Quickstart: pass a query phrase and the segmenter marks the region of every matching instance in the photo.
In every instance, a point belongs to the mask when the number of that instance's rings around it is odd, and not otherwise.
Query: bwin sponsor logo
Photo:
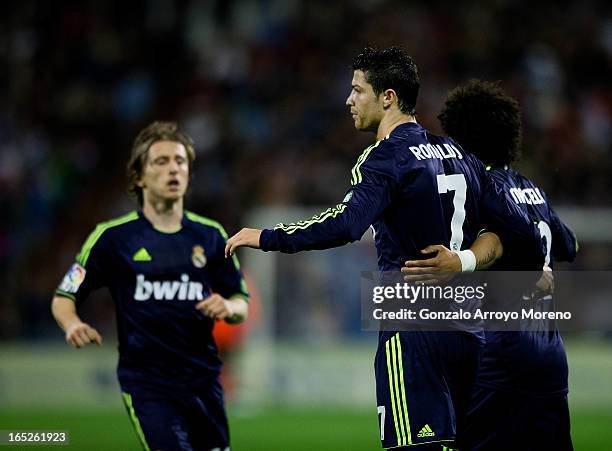
[[[190,281],[189,277],[186,273],[181,275],[180,281],[147,281],[144,275],[138,274],[136,277],[136,287],[133,298],[137,301],[146,301],[152,298],[156,300],[176,300],[183,301],[188,300],[192,301],[204,299],[203,294],[203,285],[199,282]]]

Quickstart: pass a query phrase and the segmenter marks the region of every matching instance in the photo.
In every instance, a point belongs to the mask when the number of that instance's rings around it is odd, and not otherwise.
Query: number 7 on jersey
[[[453,202],[454,209],[451,221],[451,237],[449,245],[451,250],[456,251],[460,251],[463,239],[463,224],[465,220],[465,207],[467,186],[464,174],[452,174],[454,175],[439,174],[437,176],[438,192],[441,194],[451,191],[455,191]]]

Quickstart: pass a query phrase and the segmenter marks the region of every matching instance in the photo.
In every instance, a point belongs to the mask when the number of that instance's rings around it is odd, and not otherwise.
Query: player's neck
[[[384,138],[388,135],[398,126],[405,123],[412,122],[416,123],[416,118],[409,114],[405,114],[398,111],[395,111],[385,114],[378,127],[376,137],[377,141],[378,141]]]
[[[173,233],[178,231],[182,228],[183,210],[183,198],[171,201],[162,199],[158,200],[149,200],[145,199],[143,203],[143,214],[156,230],[166,233]]]

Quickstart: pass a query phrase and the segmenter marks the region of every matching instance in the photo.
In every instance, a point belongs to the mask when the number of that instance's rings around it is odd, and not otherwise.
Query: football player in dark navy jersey
[[[568,387],[568,365],[563,343],[559,331],[542,320],[542,324],[531,324],[528,330],[512,332],[506,331],[487,331],[485,347],[469,412],[465,438],[469,450],[572,450],[567,399]],[[521,135],[521,123],[518,103],[506,94],[497,83],[473,80],[451,92],[439,117],[445,131],[486,163],[490,178],[508,200],[520,207],[539,228],[546,248],[545,264],[548,271],[555,261],[574,261],[578,247],[574,234],[559,218],[550,205],[544,191],[509,165],[517,159]],[[529,270],[521,256],[531,252],[527,243],[520,243],[511,255],[503,255],[491,268],[495,270]],[[551,309],[552,296],[545,294],[531,300],[547,310]],[[507,294],[516,298],[512,302],[519,306],[523,300],[523,294]],[[455,256],[455,270],[460,268]]]
[[[232,255],[238,247],[247,246],[269,251],[295,252],[339,246],[360,239],[366,230],[372,226],[380,271],[399,271],[406,258],[419,258],[421,249],[431,243],[443,242],[457,252],[468,252],[484,223],[502,236],[519,236],[537,248],[538,236],[535,228],[520,210],[489,187],[485,169],[481,162],[450,139],[431,134],[415,121],[415,108],[419,84],[416,65],[402,49],[392,48],[381,50],[366,48],[353,62],[352,89],[347,101],[357,129],[376,133],[377,141],[362,153],[352,171],[351,186],[342,202],[308,220],[285,225],[280,223],[274,230],[243,229],[227,241],[226,255]],[[383,448],[438,449],[454,446],[457,426],[466,411],[482,343],[482,330],[457,330],[444,332],[381,332],[375,364],[378,406],[381,428],[381,440]],[[471,253],[472,266],[480,267],[490,263]],[[532,256],[542,266],[543,253],[535,249]]]
[[[51,308],[70,345],[79,348],[93,342],[101,344],[102,338],[95,328],[81,321],[76,310],[92,290],[107,286],[115,303],[119,346],[118,377],[126,407],[144,448],[159,450],[229,450],[229,438],[222,391],[218,378],[221,364],[212,334],[214,321],[240,322],[247,317],[249,295],[236,258],[226,259],[223,254],[227,236],[219,222],[183,210],[183,201],[195,152],[190,138],[173,123],[155,122],[143,130],[135,140],[128,168],[131,192],[143,208],[98,225],[86,240],[74,263],[57,289]]]

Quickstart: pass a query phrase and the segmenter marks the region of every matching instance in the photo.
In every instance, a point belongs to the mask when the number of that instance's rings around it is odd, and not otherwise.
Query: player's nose
[[[347,105],[345,106],[353,106],[352,94],[349,94],[349,95],[346,100],[345,104]]]
[[[170,173],[174,174],[179,172],[179,165],[177,162],[173,161],[172,160],[168,166]]]

